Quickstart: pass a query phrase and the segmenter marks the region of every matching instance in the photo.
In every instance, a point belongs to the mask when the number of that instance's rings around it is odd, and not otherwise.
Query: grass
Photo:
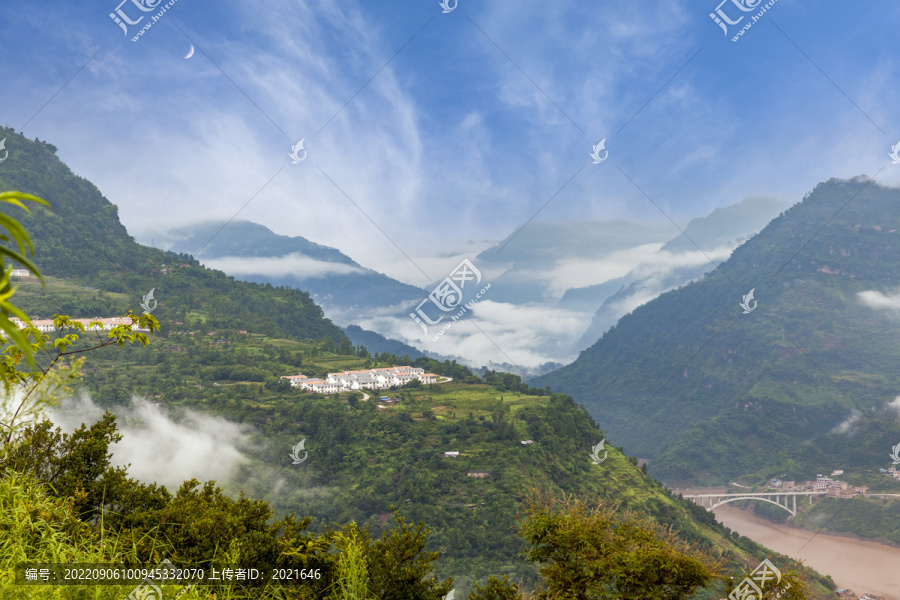
[[[15,585],[15,569],[21,563],[51,563],[74,564],[122,563],[129,561],[133,564],[139,564],[134,552],[120,546],[116,538],[97,534],[75,517],[68,502],[48,496],[41,485],[16,473],[6,472],[0,479],[0,598],[8,599],[89,599],[100,600],[125,598],[135,585]],[[197,595],[184,594],[183,599],[197,598]]]

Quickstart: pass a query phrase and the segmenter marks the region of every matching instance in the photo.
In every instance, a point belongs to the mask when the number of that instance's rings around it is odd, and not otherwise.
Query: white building
[[[72,321],[82,324],[85,328],[85,331],[108,331],[120,325],[129,324],[133,322],[128,318],[121,317],[99,318],[89,319],[72,319]],[[41,332],[48,333],[56,331],[53,319],[38,319],[31,321],[31,324]],[[15,318],[11,320],[21,329],[26,326],[25,322]],[[149,329],[144,329],[134,326],[131,331],[149,331]]]
[[[300,374],[301,375],[287,376],[283,376],[280,378],[288,381],[292,387],[302,386],[305,381],[309,380],[307,376]]]
[[[405,366],[363,370],[357,370],[329,373],[326,380],[310,379],[303,375],[285,376],[281,378],[289,380],[292,386],[299,386],[305,389],[322,393],[334,393],[364,389],[381,389],[404,385],[410,381],[417,379],[425,384],[436,383],[437,376],[430,373],[425,373],[423,368]]]
[[[31,272],[27,269],[11,269],[11,277],[31,277]]]

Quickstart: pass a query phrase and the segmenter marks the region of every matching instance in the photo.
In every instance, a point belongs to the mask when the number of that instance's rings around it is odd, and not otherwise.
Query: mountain
[[[361,345],[373,353],[388,353],[400,357],[404,355],[414,359],[425,356],[422,352],[415,348],[399,341],[387,338],[376,332],[365,330],[356,325],[350,325],[344,328],[344,332],[354,345]]]
[[[717,207],[709,215],[691,220],[680,235],[663,246],[660,250],[674,253],[687,251],[691,252],[700,249],[707,251],[739,241],[743,242],[748,237],[760,231],[777,215],[793,204],[781,198],[768,196],[748,196],[739,202],[725,207]]]
[[[732,253],[719,267],[699,280],[663,294],[626,315],[570,365],[530,382],[570,394],[610,429],[610,438],[630,453],[649,459],[651,471],[666,482],[721,484],[796,457],[828,441],[827,435],[853,435],[854,427],[841,427],[856,414],[856,429],[872,433],[863,443],[846,443],[849,454],[831,459],[882,468],[893,439],[900,439],[900,421],[888,405],[900,392],[900,355],[894,342],[900,334],[894,290],[900,283],[900,191],[861,177],[823,183]],[[746,315],[738,303],[753,289],[752,312]]]
[[[751,196],[729,206],[716,208],[708,216],[692,219],[681,234],[661,247],[658,254],[669,258],[660,260],[662,268],[652,270],[642,266],[622,278],[580,290],[569,290],[563,298],[583,298],[588,290],[595,293],[594,299],[603,302],[593,315],[590,326],[576,343],[574,349],[578,352],[592,345],[625,314],[662,293],[694,280],[713,269],[718,259],[723,259],[742,242],[765,227],[779,213],[790,205],[782,199],[764,196]],[[682,257],[691,252],[696,259],[685,261]],[[610,294],[606,292],[611,288],[597,289],[608,284],[616,287]]]
[[[533,222],[512,233],[503,240],[479,253],[473,261],[479,268],[492,274],[492,297],[494,301],[521,304],[540,302],[556,302],[569,288],[581,288],[591,265],[606,260],[615,253],[626,252],[647,244],[661,244],[671,236],[671,226],[667,224],[646,224],[620,220],[610,221],[592,221],[572,223]],[[566,265],[576,265],[576,269],[564,275]],[[593,311],[601,300],[591,306]],[[583,269],[577,269],[577,265],[584,265]]]
[[[52,286],[29,298],[23,307],[35,314],[49,316],[57,312],[79,317],[89,317],[132,310],[139,313],[141,299],[152,289],[159,305],[153,314],[168,328],[172,321],[198,320],[208,327],[224,327],[312,340],[330,340],[335,343],[350,344],[343,332],[328,320],[306,292],[237,281],[221,272],[203,268],[188,256],[154,249],[136,243],[119,220],[117,207],[104,197],[94,185],[73,173],[56,155],[56,147],[49,143],[29,140],[11,129],[2,129],[10,156],[0,166],[0,190],[26,192],[48,200],[53,210],[36,207],[28,214],[17,208],[3,209],[17,218],[30,233],[36,250],[34,261],[43,274],[79,284],[76,288]]]
[[[709,259],[693,247],[681,248],[670,223],[645,224],[618,220],[570,223],[534,222],[471,258],[491,287],[478,318],[488,328],[523,347],[528,360],[507,367],[521,374],[546,373],[550,364],[569,362],[626,313],[663,292],[700,276],[710,268]],[[420,289],[365,268],[337,250],[314,243],[302,237],[279,236],[260,224],[239,222],[207,222],[144,237],[149,243],[154,238],[173,250],[199,256],[205,264],[243,280],[302,288],[341,326],[356,325],[392,338],[429,356],[449,354],[446,341],[424,336],[409,315],[414,305],[424,299],[433,285]],[[742,238],[755,233],[787,205],[782,201],[764,197],[752,197],[689,222],[685,232],[715,260],[723,260]],[[458,358],[468,364],[507,369],[496,362],[496,346],[484,335],[468,336],[463,329],[447,333],[458,347],[465,347],[467,356]],[[523,318],[533,335],[520,336]],[[547,317],[537,322],[529,316],[539,310]],[[500,302],[506,310],[493,309]]]
[[[308,291],[313,299],[335,317],[351,323],[356,313],[381,307],[400,306],[420,300],[425,295],[420,288],[400,282],[380,273],[363,267],[336,249],[314,243],[302,237],[278,235],[262,225],[246,221],[208,222],[174,229],[165,234],[172,251],[196,255],[206,265],[220,269],[242,280],[299,288]],[[397,312],[405,317],[404,311],[398,307]]]
[[[233,478],[220,483],[267,499],[278,512],[314,517],[317,529],[328,523],[356,521],[383,531],[394,505],[410,520],[424,522],[432,531],[428,549],[441,552],[438,574],[458,576],[461,591],[490,574],[508,574],[535,582],[534,567],[522,559],[523,542],[514,532],[515,519],[533,488],[581,494],[642,511],[686,539],[720,555],[734,574],[775,554],[718,524],[711,513],[663,488],[617,448],[607,446],[601,466],[590,461],[590,452],[606,434],[570,397],[524,386],[516,376],[488,372],[481,378],[459,364],[419,358],[415,364],[454,379],[450,383],[390,390],[400,401],[387,407],[350,395],[324,398],[292,389],[278,376],[299,371],[315,377],[330,371],[376,366],[367,351],[352,348],[345,334],[327,319],[304,291],[239,281],[198,265],[192,258],[135,244],[117,218],[115,207],[90,183],[73,175],[55,156],[52,145],[29,141],[11,132],[6,132],[10,157],[0,171],[0,190],[15,189],[44,197],[54,205],[54,213],[37,209],[30,217],[14,211],[31,233],[38,250],[36,262],[47,275],[47,286],[23,280],[14,301],[33,314],[64,312],[83,317],[124,311],[153,288],[160,303],[154,313],[163,325],[147,347],[113,347],[85,354],[85,386],[96,404],[120,411],[137,393],[155,401],[138,403],[138,417],[122,418],[134,438],[147,440],[147,449],[133,458],[170,473],[190,460],[203,469],[233,464]],[[310,457],[301,469],[291,463],[287,450],[303,439]],[[829,582],[807,570],[820,592]],[[793,565],[787,557],[777,557],[780,565]],[[214,459],[196,461],[204,450]],[[459,450],[459,456],[445,456],[449,449]],[[224,478],[230,469],[217,468]]]

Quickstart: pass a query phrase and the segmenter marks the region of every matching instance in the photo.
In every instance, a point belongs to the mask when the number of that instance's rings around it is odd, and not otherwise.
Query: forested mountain
[[[349,318],[357,311],[380,307],[408,304],[421,299],[424,290],[396,280],[360,265],[336,249],[314,243],[300,236],[286,236],[276,234],[264,226],[246,221],[233,221],[227,225],[223,222],[212,222],[183,227],[167,232],[167,236],[173,243],[170,249],[176,252],[195,253],[202,248],[196,257],[205,264],[223,269],[242,280],[297,288],[308,292],[317,303],[327,309],[333,309]],[[222,232],[204,247],[205,243],[221,228]],[[401,306],[397,311],[404,314]]]
[[[344,328],[345,333],[354,345],[359,345],[363,346],[373,353],[388,353],[400,356],[406,355],[412,358],[418,358],[426,354],[413,347],[396,340],[389,339],[376,332],[363,329],[356,325],[350,325]]]
[[[900,283],[900,190],[882,186],[864,177],[824,182],[734,252],[726,262],[700,280],[667,293],[629,313],[572,364],[531,382],[569,393],[609,428],[610,438],[634,455],[650,459],[651,472],[665,481],[723,483],[775,464],[796,464],[802,456],[805,469],[850,462],[872,468],[889,466],[888,451],[900,438],[898,413],[887,405],[900,393],[900,355],[895,342],[900,331],[895,290]],[[821,452],[824,447],[834,450],[834,436],[843,437],[845,453]],[[752,289],[754,296],[745,312],[739,304]]]
[[[72,295],[71,290],[57,296],[51,286],[41,294],[42,301],[29,305],[36,315],[48,317],[57,312],[80,317],[94,317],[131,309],[139,313],[141,300],[152,289],[159,304],[154,313],[161,321],[184,321],[196,311],[203,311],[209,327],[228,327],[271,334],[280,333],[300,339],[347,341],[342,331],[323,316],[322,311],[304,291],[236,281],[220,272],[204,268],[188,256],[138,245],[119,221],[117,209],[91,182],[75,175],[55,154],[56,147],[48,143],[30,140],[10,129],[2,129],[11,157],[0,165],[0,191],[15,190],[36,195],[48,201],[53,209],[34,208],[29,215],[18,209],[3,209],[20,220],[32,236],[36,249],[34,260],[44,274],[98,289],[101,293]],[[117,294],[115,298],[102,293]]]
[[[512,528],[533,488],[576,494],[637,510],[674,529],[678,537],[722,559],[731,573],[738,574],[769,556],[790,567],[795,563],[723,528],[706,509],[673,496],[617,448],[596,449],[607,434],[571,397],[527,386],[515,375],[488,372],[480,378],[461,365],[419,357],[414,364],[453,379],[449,384],[413,385],[385,392],[400,401],[379,408],[374,397],[364,401],[358,393],[321,397],[291,389],[278,375],[301,372],[320,377],[327,371],[396,364],[399,358],[355,348],[303,291],[242,282],[201,267],[189,258],[135,244],[118,221],[115,208],[89,183],[76,177],[54,156],[54,147],[4,132],[17,160],[0,169],[0,190],[15,189],[45,197],[56,212],[36,210],[29,217],[18,212],[38,248],[36,263],[48,276],[47,287],[24,280],[15,300],[32,315],[48,316],[56,312],[88,317],[133,309],[153,287],[160,304],[153,313],[163,325],[148,347],[107,348],[86,354],[86,387],[98,405],[116,409],[129,402],[134,392],[153,399],[157,420],[201,413],[237,423],[249,431],[242,462],[234,479],[224,483],[235,496],[241,490],[268,501],[280,516],[288,512],[313,519],[310,529],[321,533],[329,524],[356,521],[378,532],[388,528],[393,506],[404,516],[431,527],[427,548],[441,553],[434,570],[442,577],[455,576],[460,595],[486,576],[508,574],[532,587],[538,582],[535,566],[521,557],[525,544]],[[151,506],[137,497],[134,511],[116,515],[120,521],[170,522],[170,495],[155,489]],[[310,456],[300,469],[287,453],[303,439]],[[96,474],[94,479],[76,483],[99,493],[105,481]],[[806,569],[818,592],[833,584]],[[185,556],[204,556],[186,541],[178,549]],[[189,521],[197,515],[182,507],[177,518]],[[192,496],[183,490],[174,497],[174,506]],[[703,597],[719,597],[722,589],[704,590]],[[591,458],[591,450],[604,453],[600,464]]]

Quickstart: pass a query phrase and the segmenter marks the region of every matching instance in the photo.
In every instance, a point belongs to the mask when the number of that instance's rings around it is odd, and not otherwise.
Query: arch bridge
[[[797,513],[797,496],[807,496],[811,505],[814,496],[827,496],[827,491],[818,491],[810,492],[774,492],[752,493],[720,494],[682,495],[686,499],[691,499],[710,511],[725,504],[739,500],[758,500],[774,504],[786,510],[794,517]],[[789,499],[792,500],[792,508],[788,506]]]

